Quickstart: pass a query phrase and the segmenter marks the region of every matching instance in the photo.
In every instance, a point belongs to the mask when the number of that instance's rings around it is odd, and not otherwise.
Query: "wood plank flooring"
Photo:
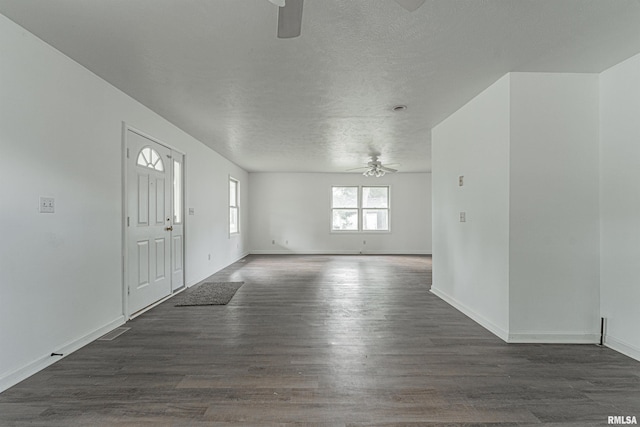
[[[94,342],[0,395],[0,426],[106,426],[325,425],[329,426],[396,425],[547,425],[604,426],[609,415],[640,415],[640,363],[606,348],[590,345],[507,345],[429,292],[431,281],[431,258],[420,256],[250,256],[211,277],[220,281],[245,281],[228,306],[174,307],[171,299],[125,325],[131,329],[112,341]]]

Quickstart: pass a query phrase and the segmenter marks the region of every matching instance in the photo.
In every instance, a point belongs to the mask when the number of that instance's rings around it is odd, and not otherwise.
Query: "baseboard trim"
[[[60,353],[65,356],[51,356],[50,353],[43,356],[14,371],[0,377],[0,392],[4,391],[35,374],[88,344],[101,336],[114,329],[125,324],[125,316],[120,316],[110,322],[83,336],[67,343],[56,349],[54,353]]]
[[[206,275],[203,277],[199,279],[186,282],[185,283],[185,288],[189,288],[199,283],[221,270],[237,262],[242,259],[251,254],[250,252],[243,252],[242,254],[226,265],[211,273]]]
[[[230,265],[237,262],[242,259],[250,255],[250,252],[246,251],[247,252],[244,252],[233,261],[228,265]]]
[[[347,250],[302,250],[298,251],[294,250],[252,250],[249,254],[256,255],[431,255],[431,253],[423,251],[390,251],[386,250],[382,251],[369,251]]]
[[[459,302],[459,301],[438,289],[432,287],[431,292],[444,301],[455,308],[504,341],[508,343],[509,334],[508,332],[495,324],[464,304]]]
[[[605,335],[604,341],[604,345],[612,349],[613,350],[623,354],[636,360],[640,361],[640,348],[637,347],[623,340],[614,337],[610,335]]]
[[[510,333],[507,342],[512,343],[530,343],[553,344],[597,344],[599,341],[599,335],[594,333],[580,332],[526,332],[524,333]]]

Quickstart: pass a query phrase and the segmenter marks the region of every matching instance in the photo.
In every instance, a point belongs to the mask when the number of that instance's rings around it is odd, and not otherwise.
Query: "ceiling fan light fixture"
[[[375,177],[377,178],[385,176],[385,174],[390,173],[395,173],[399,170],[388,167],[382,164],[378,159],[378,154],[371,154],[371,160],[367,164],[367,166],[350,169],[347,170],[347,172],[357,170],[363,170],[362,175],[366,177]]]
[[[374,177],[378,178],[384,176],[386,172],[379,167],[379,165],[371,165],[369,169],[368,169],[363,172],[363,176],[368,177]]]

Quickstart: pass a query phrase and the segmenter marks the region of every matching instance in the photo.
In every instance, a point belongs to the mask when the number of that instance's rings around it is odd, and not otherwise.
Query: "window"
[[[229,180],[229,198],[230,226],[229,225],[230,234],[239,234],[239,182],[231,177]]]
[[[149,147],[144,147],[140,152],[137,159],[137,164],[141,166],[156,170],[156,171],[163,172],[164,170],[164,166],[161,158],[157,151]]]
[[[332,231],[389,231],[389,186],[343,186],[345,187],[334,186],[332,189]]]
[[[173,215],[174,219],[173,220],[174,224],[181,224],[183,212],[182,213],[183,201],[183,187],[182,182],[183,178],[182,171],[182,165],[181,161],[175,160],[173,162]]]
[[[358,187],[332,187],[332,230],[353,231],[357,231],[359,227],[358,224]]]
[[[388,201],[389,197],[389,187],[385,186],[379,186],[377,187],[362,187],[362,208],[363,230],[372,231],[385,231],[389,229],[388,213],[389,209]]]

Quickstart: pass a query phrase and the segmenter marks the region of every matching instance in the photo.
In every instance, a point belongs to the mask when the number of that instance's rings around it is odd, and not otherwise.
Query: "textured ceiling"
[[[248,171],[295,171],[340,172],[365,164],[371,151],[380,152],[383,163],[399,163],[400,172],[430,171],[430,129],[508,71],[599,72],[640,51],[640,0],[429,0],[412,14],[392,0],[305,0],[301,37],[287,40],[276,39],[277,8],[265,0],[0,0],[0,12],[30,31]],[[393,113],[392,106],[406,103],[408,111]]]

